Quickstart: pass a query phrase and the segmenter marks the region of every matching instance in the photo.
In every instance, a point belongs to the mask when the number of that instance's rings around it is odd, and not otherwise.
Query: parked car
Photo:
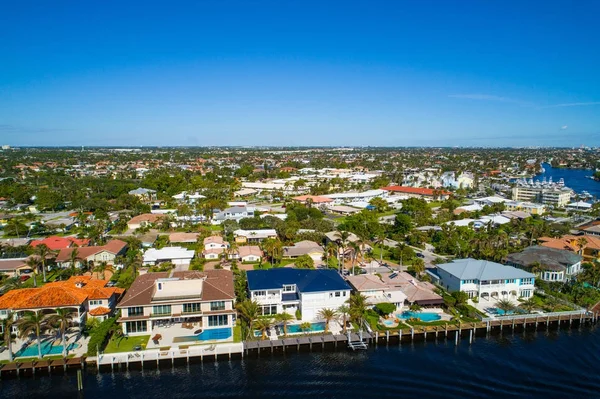
[[[420,258],[424,258],[425,257],[422,253],[418,252],[417,254],[416,252],[416,256]]]
[[[29,275],[21,275],[19,278],[21,282],[24,282],[31,278]]]

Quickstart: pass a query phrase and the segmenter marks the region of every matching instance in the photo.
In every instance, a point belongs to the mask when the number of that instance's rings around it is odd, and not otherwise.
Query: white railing
[[[567,318],[570,316],[577,316],[581,317],[583,315],[585,316],[588,312],[584,308],[579,310],[559,312],[540,313],[528,314],[515,314],[499,316],[485,318],[480,316],[482,322],[505,320],[522,319],[538,319],[541,321],[550,317],[556,317],[558,316]]]
[[[143,361],[150,361],[171,360],[185,358],[222,355],[227,355],[243,353],[243,343],[219,343],[221,344],[191,346],[187,348],[172,348],[164,350],[156,349],[152,349],[130,352],[108,353],[102,353],[97,356],[97,362],[98,366],[102,365],[125,364]]]

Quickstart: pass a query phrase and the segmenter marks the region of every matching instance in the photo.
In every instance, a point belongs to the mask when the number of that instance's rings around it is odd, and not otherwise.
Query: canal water
[[[600,199],[600,183],[587,177],[594,174],[594,170],[558,168],[552,168],[550,164],[543,163],[542,165],[545,170],[545,172],[535,176],[534,180],[541,180],[545,177],[547,181],[551,177],[554,182],[558,182],[560,178],[563,178],[566,186],[572,189],[579,194],[583,191],[587,191],[588,192],[597,199]]]
[[[229,361],[209,362],[187,366],[139,371],[97,373],[89,371],[84,374],[84,398],[174,398],[385,398],[389,397],[400,398],[591,398],[600,396],[600,375],[597,370],[600,359],[600,325],[570,330],[531,331],[514,334],[507,330],[500,335],[477,338],[471,345],[464,339],[456,347],[453,339],[423,342],[371,346],[369,350],[360,352],[338,351],[268,355]],[[0,395],[7,398],[78,398],[75,375],[60,376],[0,380]]]

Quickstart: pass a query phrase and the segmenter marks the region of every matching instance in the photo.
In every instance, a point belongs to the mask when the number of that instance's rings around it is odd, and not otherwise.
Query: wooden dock
[[[41,360],[21,362],[17,359],[15,362],[6,364],[0,364],[0,377],[5,378],[27,376],[59,374],[63,374],[71,370],[85,369],[85,357],[76,357],[78,358],[73,358],[53,360]]]

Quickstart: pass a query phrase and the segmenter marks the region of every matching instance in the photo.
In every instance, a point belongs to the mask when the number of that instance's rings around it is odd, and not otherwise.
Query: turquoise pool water
[[[394,323],[396,322],[392,320],[384,320],[383,319],[382,324],[388,327],[391,327],[397,324],[398,323]]]
[[[319,322],[317,323],[311,323],[311,327],[309,331],[305,332],[321,332],[325,330],[325,322]],[[300,328],[300,324],[292,324],[287,326],[287,330],[288,334],[295,333],[304,333],[305,331],[304,331]]]
[[[46,341],[41,343],[41,350],[42,356],[49,355],[58,355],[62,354],[63,350],[63,345],[57,345],[53,346],[51,341]],[[23,349],[22,349],[15,353],[15,357],[38,357],[38,347],[36,343],[34,343]],[[80,345],[72,343],[68,347],[68,351],[75,349]]]
[[[397,317],[402,320],[406,320],[412,318],[417,318],[425,322],[429,322],[434,321],[441,320],[441,316],[437,313],[427,312],[419,312],[405,311],[400,314],[396,314],[396,318]]]
[[[172,342],[184,342],[201,341],[205,341],[223,339],[229,339],[232,335],[232,328],[218,328],[216,329],[208,329],[203,331],[199,334],[191,336],[175,337]]]

